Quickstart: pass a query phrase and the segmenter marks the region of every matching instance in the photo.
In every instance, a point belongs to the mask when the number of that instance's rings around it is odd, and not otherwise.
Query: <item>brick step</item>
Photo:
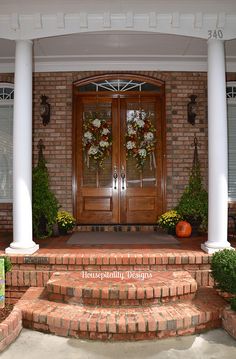
[[[161,306],[116,308],[114,307],[108,308],[85,306],[78,306],[48,301],[45,288],[36,288],[29,289],[17,305],[22,311],[23,322],[23,326],[29,328],[58,335],[71,337],[104,340],[131,340],[154,339],[179,335],[198,333],[208,329],[216,328],[221,326],[221,318],[223,309],[228,304],[211,288],[200,288],[197,293],[196,297],[191,301],[184,303],[165,304]]]
[[[126,271],[121,272],[117,271],[111,272],[107,271],[97,272],[87,272],[81,271],[72,273],[64,272],[57,272],[52,275],[46,286],[49,300],[73,304],[84,305],[106,306],[138,306],[159,304],[165,302],[190,299],[193,298],[197,289],[197,283],[187,271],[168,271],[163,272],[149,271],[144,272],[140,271]]]

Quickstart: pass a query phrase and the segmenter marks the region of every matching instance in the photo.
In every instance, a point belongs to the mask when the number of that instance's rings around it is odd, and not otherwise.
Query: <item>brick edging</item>
[[[223,327],[235,340],[236,338],[236,311],[233,311],[230,307],[226,307],[223,311],[223,315],[222,322]]]
[[[0,324],[0,353],[4,350],[16,339],[20,332],[22,328],[22,313],[20,309],[18,308],[14,308],[7,318],[2,322]]]

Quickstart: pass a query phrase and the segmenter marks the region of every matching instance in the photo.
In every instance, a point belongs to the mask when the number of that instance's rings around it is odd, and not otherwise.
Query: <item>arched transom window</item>
[[[94,92],[108,91],[112,92],[116,92],[143,91],[151,91],[160,92],[160,87],[154,84],[145,81],[141,81],[132,79],[104,79],[106,80],[102,80],[85,84],[79,87],[79,92],[90,92],[90,91]]]

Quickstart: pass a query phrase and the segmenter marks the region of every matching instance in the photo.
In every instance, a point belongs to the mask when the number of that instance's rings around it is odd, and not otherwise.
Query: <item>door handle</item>
[[[121,173],[122,186],[122,190],[126,189],[125,188],[125,178],[126,176],[124,167],[122,164]]]
[[[118,176],[117,171],[117,167],[118,166],[114,165],[113,173],[114,185],[114,189],[117,189],[117,180]]]

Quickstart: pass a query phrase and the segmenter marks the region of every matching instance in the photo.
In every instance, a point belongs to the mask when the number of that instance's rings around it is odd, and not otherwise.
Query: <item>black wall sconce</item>
[[[187,97],[191,98],[190,99],[190,101],[187,105],[187,118],[189,123],[193,125],[195,125],[196,113],[196,109],[197,105],[196,100],[197,96],[195,95],[191,95]]]
[[[47,102],[48,98],[47,96],[43,95],[41,95],[40,100],[41,98],[40,109],[40,115],[42,119],[43,125],[46,126],[50,121],[50,104]]]

